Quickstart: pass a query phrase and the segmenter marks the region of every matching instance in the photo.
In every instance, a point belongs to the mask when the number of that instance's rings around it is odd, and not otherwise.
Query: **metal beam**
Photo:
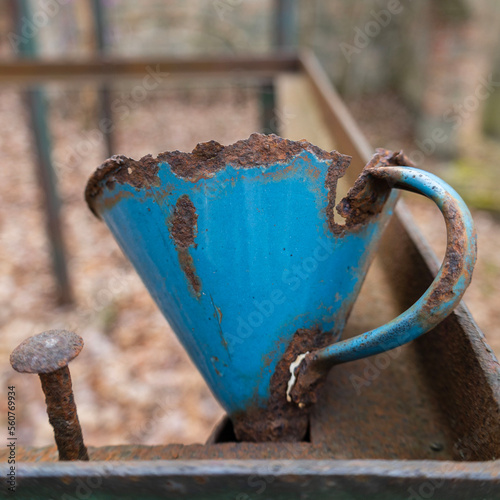
[[[94,28],[97,48],[97,52],[101,58],[105,55],[107,47],[106,34],[106,12],[102,0],[92,0],[92,8],[94,20]],[[103,83],[99,90],[99,94],[100,106],[99,113],[102,119],[107,123],[112,123],[111,96],[111,88],[107,83]],[[114,153],[114,137],[112,128],[108,128],[103,131],[107,152],[107,157],[111,157]]]
[[[46,215],[47,235],[51,249],[51,255],[54,272],[57,282],[57,299],[60,304],[70,304],[73,299],[66,259],[66,251],[60,217],[60,200],[57,188],[57,181],[52,162],[50,133],[47,121],[47,108],[43,89],[38,86],[31,86],[25,92],[25,99],[29,114],[35,149],[34,159],[37,169],[37,174],[44,198],[44,207]],[[29,64],[37,54],[36,38],[31,36],[21,48],[21,56],[25,58],[22,62]],[[14,10],[16,25],[20,26],[23,19],[30,17],[29,1],[21,0]]]
[[[259,90],[261,129],[260,131],[265,134],[279,134],[277,124],[275,118],[275,90],[273,81],[262,85]]]
[[[0,83],[25,83],[42,82],[58,80],[75,80],[90,79],[113,80],[117,78],[143,78],[147,73],[147,67],[156,72],[167,73],[173,76],[222,76],[227,79],[231,74],[235,77],[271,77],[281,72],[295,72],[299,70],[299,61],[296,55],[284,54],[277,54],[269,56],[226,57],[209,57],[188,59],[172,58],[161,59],[155,58],[126,59],[114,58],[97,58],[86,61],[62,60],[53,61],[41,60],[27,60],[5,61],[0,63]]]
[[[153,460],[155,461],[23,463],[18,465],[19,483],[15,495],[16,499],[40,498],[53,498],[55,493],[62,498],[65,494],[88,497],[94,494],[100,498],[166,498],[212,499],[257,498],[264,492],[263,498],[289,499],[310,498],[321,500],[340,498],[355,500],[389,500],[431,497],[435,500],[476,500],[500,498],[500,462],[458,463],[454,462],[366,460],[361,461],[329,460]],[[3,477],[8,477],[9,465],[1,464],[0,471]]]
[[[274,44],[277,49],[288,50],[294,50],[297,45],[298,10],[297,0],[274,0]]]

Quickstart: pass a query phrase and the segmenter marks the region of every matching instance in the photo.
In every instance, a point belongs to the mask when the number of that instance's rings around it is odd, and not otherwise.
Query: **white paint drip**
[[[309,352],[308,350],[306,353],[302,354],[299,355],[294,362],[290,364],[289,370],[291,374],[291,376],[288,382],[288,384],[286,394],[286,398],[288,402],[292,402],[292,397],[291,399],[290,393],[295,383],[296,379],[295,371],[296,369]]]

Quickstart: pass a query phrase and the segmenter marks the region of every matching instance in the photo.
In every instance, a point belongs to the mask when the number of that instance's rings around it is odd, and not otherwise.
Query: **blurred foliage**
[[[484,108],[483,121],[484,133],[492,138],[500,139],[500,90],[497,86],[489,97]],[[498,82],[500,81],[500,73],[498,72],[493,76],[493,81]],[[496,67],[500,66],[498,62]]]
[[[446,21],[457,22],[462,22],[467,20],[471,15],[471,10],[469,5],[466,1],[462,0],[438,0],[432,3],[435,11],[442,19]]]
[[[451,162],[442,174],[443,178],[453,186],[470,206],[480,209],[500,214],[500,199],[499,195],[500,175],[500,143],[493,140],[485,140],[468,147],[456,161]]]

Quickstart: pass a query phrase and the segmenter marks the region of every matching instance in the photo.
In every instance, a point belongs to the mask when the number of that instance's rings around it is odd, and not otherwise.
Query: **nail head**
[[[26,373],[35,373],[39,374],[52,372],[64,367],[79,354],[83,347],[83,339],[78,335],[73,332],[62,330],[50,330],[28,338],[15,348],[10,357],[10,362],[12,366],[16,371]]]

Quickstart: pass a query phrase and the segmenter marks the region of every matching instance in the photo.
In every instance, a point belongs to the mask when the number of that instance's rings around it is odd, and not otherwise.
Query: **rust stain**
[[[262,174],[262,179],[274,181],[279,181],[286,178],[293,170],[297,168],[296,165],[295,161],[288,166],[287,167],[275,172],[266,172]]]
[[[238,141],[231,145],[225,146],[213,141],[198,144],[191,153],[175,151],[161,153],[155,158],[148,154],[138,161],[121,155],[112,157],[102,164],[89,179],[85,192],[85,198],[94,215],[99,216],[95,204],[96,200],[102,193],[105,186],[112,190],[114,183],[128,184],[138,189],[159,186],[158,172],[160,163],[168,163],[172,172],[179,177],[194,182],[200,179],[212,177],[216,172],[230,165],[236,168],[260,168],[279,163],[286,163],[304,151],[312,152],[319,160],[331,161],[326,185],[331,191],[329,199],[334,199],[337,179],[343,175],[351,158],[335,151],[327,152],[305,141],[291,141],[272,134],[268,135],[254,133],[247,139]],[[274,174],[279,178],[280,172]]]
[[[195,207],[188,195],[183,195],[177,201],[172,215],[169,220],[170,230],[171,236],[175,243],[176,248],[180,265],[187,278],[190,285],[195,295],[199,298],[201,290],[201,281],[196,272],[193,259],[188,250],[191,247],[197,248],[195,241],[197,230],[197,216]]]
[[[223,315],[220,308],[216,306],[217,316],[217,317],[219,324],[221,323]]]
[[[331,453],[327,447],[322,445],[314,445],[310,443],[245,443],[225,442],[214,444],[193,444],[189,445],[175,444],[150,446],[146,445],[124,445],[93,447],[89,447],[90,461],[175,460],[208,459],[218,460],[239,459],[331,459]],[[39,448],[18,446],[16,459],[20,462],[57,462],[57,450],[55,446]],[[0,459],[7,460],[8,452],[1,449],[0,454]]]
[[[197,216],[195,207],[188,195],[183,195],[177,200],[171,220],[171,235],[174,240],[177,247],[180,248],[186,249],[193,245],[196,249],[195,239],[197,230]]]
[[[123,199],[130,199],[134,197],[133,193],[126,191],[118,191],[117,193],[112,196],[105,198],[102,202],[103,206],[108,210],[115,206],[117,203]]]
[[[287,402],[286,397],[287,384],[290,377],[289,367],[299,354],[310,350],[319,349],[328,345],[332,342],[333,336],[330,332],[322,332],[319,327],[300,329],[296,331],[291,342],[276,367],[270,383],[270,398],[266,409],[256,406],[239,414],[233,415],[232,419],[236,436],[239,441],[256,442],[296,442],[304,439],[309,428],[309,409],[303,409],[294,404]]]
[[[342,230],[340,225],[335,222],[334,217],[334,211],[336,200],[337,180],[344,175],[351,161],[351,157],[338,153],[334,151],[331,165],[328,169],[325,181],[325,186],[328,190],[328,203],[326,209],[327,218],[330,231],[334,234],[339,234]]]
[[[442,275],[438,286],[433,290],[423,308],[423,312],[429,315],[435,314],[435,310],[442,304],[455,299],[454,285],[458,280],[460,275],[463,274],[465,278],[467,287],[471,280],[474,262],[468,265],[464,257],[467,252],[468,243],[467,238],[467,232],[463,222],[450,200],[445,200],[445,205],[444,209],[447,213],[448,222],[447,227],[447,247],[445,256],[442,267]],[[474,243],[477,252],[477,239],[474,231]]]
[[[345,224],[338,224],[334,222],[333,215],[333,205],[335,201],[334,195],[329,202],[327,212],[330,229],[335,234],[343,235],[346,230],[355,230],[373,217],[380,213],[390,192],[390,186],[384,181],[371,176],[370,171],[381,167],[396,166],[414,166],[410,159],[402,151],[396,152],[379,148],[356,181],[354,185],[336,207],[337,212],[345,219]]]
[[[151,155],[147,155],[139,160],[134,160],[122,155],[115,155],[104,162],[94,173],[90,178],[85,189],[85,199],[89,207],[94,214],[99,217],[95,204],[96,198],[102,194],[104,184],[109,189],[114,188],[114,183],[124,184],[128,184],[138,189],[159,185],[159,180],[157,176],[159,169],[158,162]]]
[[[187,278],[192,289],[197,297],[199,297],[201,292],[201,281],[196,272],[193,260],[187,249],[181,249],[177,251],[180,265]]]
[[[157,156],[159,161],[167,162],[175,174],[183,178],[193,181],[213,176],[217,171],[224,169],[228,164],[238,168],[253,168],[288,162],[303,151],[309,151],[322,160],[333,160],[340,154],[336,152],[329,153],[315,146],[304,140],[296,141],[285,139],[273,134],[268,135],[253,133],[248,139],[238,141],[231,145],[223,146],[215,141],[198,144],[191,154],[177,151],[163,153]]]

